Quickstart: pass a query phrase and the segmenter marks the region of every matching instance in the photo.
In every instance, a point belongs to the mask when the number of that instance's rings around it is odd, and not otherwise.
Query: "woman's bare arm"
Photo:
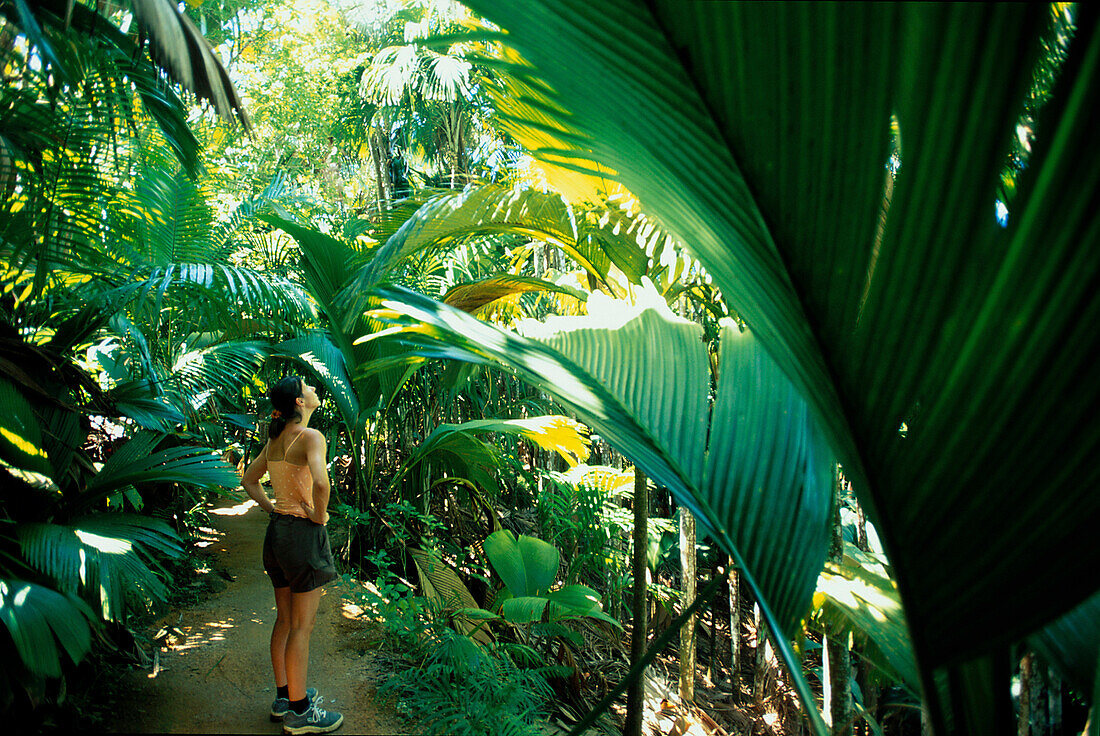
[[[260,480],[267,471],[266,446],[264,450],[250,463],[242,478],[242,486],[253,500],[266,512],[270,513],[274,511],[274,504],[268,496],[260,484]]]
[[[312,498],[313,504],[312,508],[307,508],[310,519],[316,523],[323,524],[327,523],[329,516],[327,509],[331,489],[327,468],[327,444],[325,438],[318,430],[306,430],[307,434],[304,438],[308,465],[313,479]]]

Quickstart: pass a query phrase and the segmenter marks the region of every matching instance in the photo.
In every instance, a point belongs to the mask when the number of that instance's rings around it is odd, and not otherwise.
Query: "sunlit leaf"
[[[11,579],[0,579],[0,619],[11,636],[23,664],[33,673],[47,677],[60,677],[62,673],[58,644],[72,662],[79,663],[88,652],[91,646],[90,623],[94,618],[92,613],[82,601],[37,584]]]
[[[4,406],[4,411],[0,413],[0,458],[16,468],[35,473],[49,474],[52,470],[42,439],[39,427],[39,421],[31,406],[9,381],[0,377],[0,406]]]

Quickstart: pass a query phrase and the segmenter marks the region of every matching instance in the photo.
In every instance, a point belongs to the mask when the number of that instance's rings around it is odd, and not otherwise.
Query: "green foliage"
[[[559,571],[561,555],[557,548],[542,540],[525,535],[517,536],[507,530],[500,530],[490,535],[484,542],[484,551],[494,569],[503,582],[507,595],[498,595],[496,599],[503,618],[511,624],[528,625],[538,622],[551,622],[573,617],[588,617],[619,627],[618,622],[603,612],[598,594],[586,586],[574,584],[551,590]]]
[[[176,533],[162,521],[142,517],[117,514],[97,514],[65,524],[21,524],[18,529],[22,554],[26,561],[54,581],[61,593],[79,593],[92,604],[98,615],[105,621],[123,622],[131,610],[146,610],[153,602],[166,600],[168,590],[160,575],[155,553],[178,558],[183,552]]]
[[[555,396],[615,446],[629,454],[649,476],[670,488],[682,504],[692,510],[722,548],[738,561],[772,628],[791,634],[809,603],[813,585],[824,561],[832,499],[830,455],[804,401],[755,339],[730,323],[724,328],[717,363],[717,398],[710,404],[711,369],[699,327],[673,316],[662,298],[649,289],[641,291],[642,305],[589,298],[589,318],[557,318],[540,327],[530,326],[535,338],[518,337],[409,292],[389,292],[388,307],[423,321],[409,336],[424,345],[420,354],[481,362],[499,361]],[[809,686],[795,678],[808,701]]]
[[[508,736],[514,734],[539,734],[548,716],[548,702],[554,694],[540,670],[518,667],[502,649],[486,650],[459,634],[444,628],[426,649],[421,665],[407,669],[388,680],[379,689],[380,694],[396,697],[398,711],[415,720],[427,734]]]
[[[1049,6],[945,5],[817,5],[543,2],[532,4],[477,0],[471,5],[501,27],[525,61],[516,71],[542,83],[530,102],[575,150],[535,152],[596,174],[609,169],[704,264],[719,289],[811,408],[880,532],[895,569],[935,724],[944,731],[948,709],[968,710],[965,699],[949,706],[937,700],[933,673],[968,658],[1002,660],[1008,646],[1094,595],[1100,583],[1096,546],[1064,545],[1062,539],[1088,539],[1100,509],[1096,493],[1096,382],[1087,381],[1096,334],[1082,330],[1082,316],[1097,311],[1096,214],[1089,201],[1099,170],[1092,112],[1097,106],[1100,41],[1095,13],[1079,5],[1076,34],[1036,126],[1036,139],[1006,228],[994,219],[993,200],[1024,100],[1032,88]],[[896,118],[902,143],[891,196],[885,197],[891,118]],[[975,699],[975,723],[997,722]]]

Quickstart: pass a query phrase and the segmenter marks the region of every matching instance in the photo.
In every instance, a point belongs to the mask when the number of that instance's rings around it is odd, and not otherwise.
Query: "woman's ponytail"
[[[297,408],[296,399],[302,396],[302,379],[298,376],[290,376],[282,379],[273,385],[267,393],[273,408],[270,422],[268,428],[268,440],[274,439],[279,436],[292,419],[301,419],[301,415]]]

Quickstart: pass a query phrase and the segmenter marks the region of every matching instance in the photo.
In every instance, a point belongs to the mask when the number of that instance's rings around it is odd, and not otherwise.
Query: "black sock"
[[[290,702],[290,708],[295,714],[302,715],[307,711],[310,705],[310,702],[308,698],[304,698],[300,700]]]
[[[283,686],[277,686],[276,691],[276,698],[289,699],[289,688],[288,684]]]

